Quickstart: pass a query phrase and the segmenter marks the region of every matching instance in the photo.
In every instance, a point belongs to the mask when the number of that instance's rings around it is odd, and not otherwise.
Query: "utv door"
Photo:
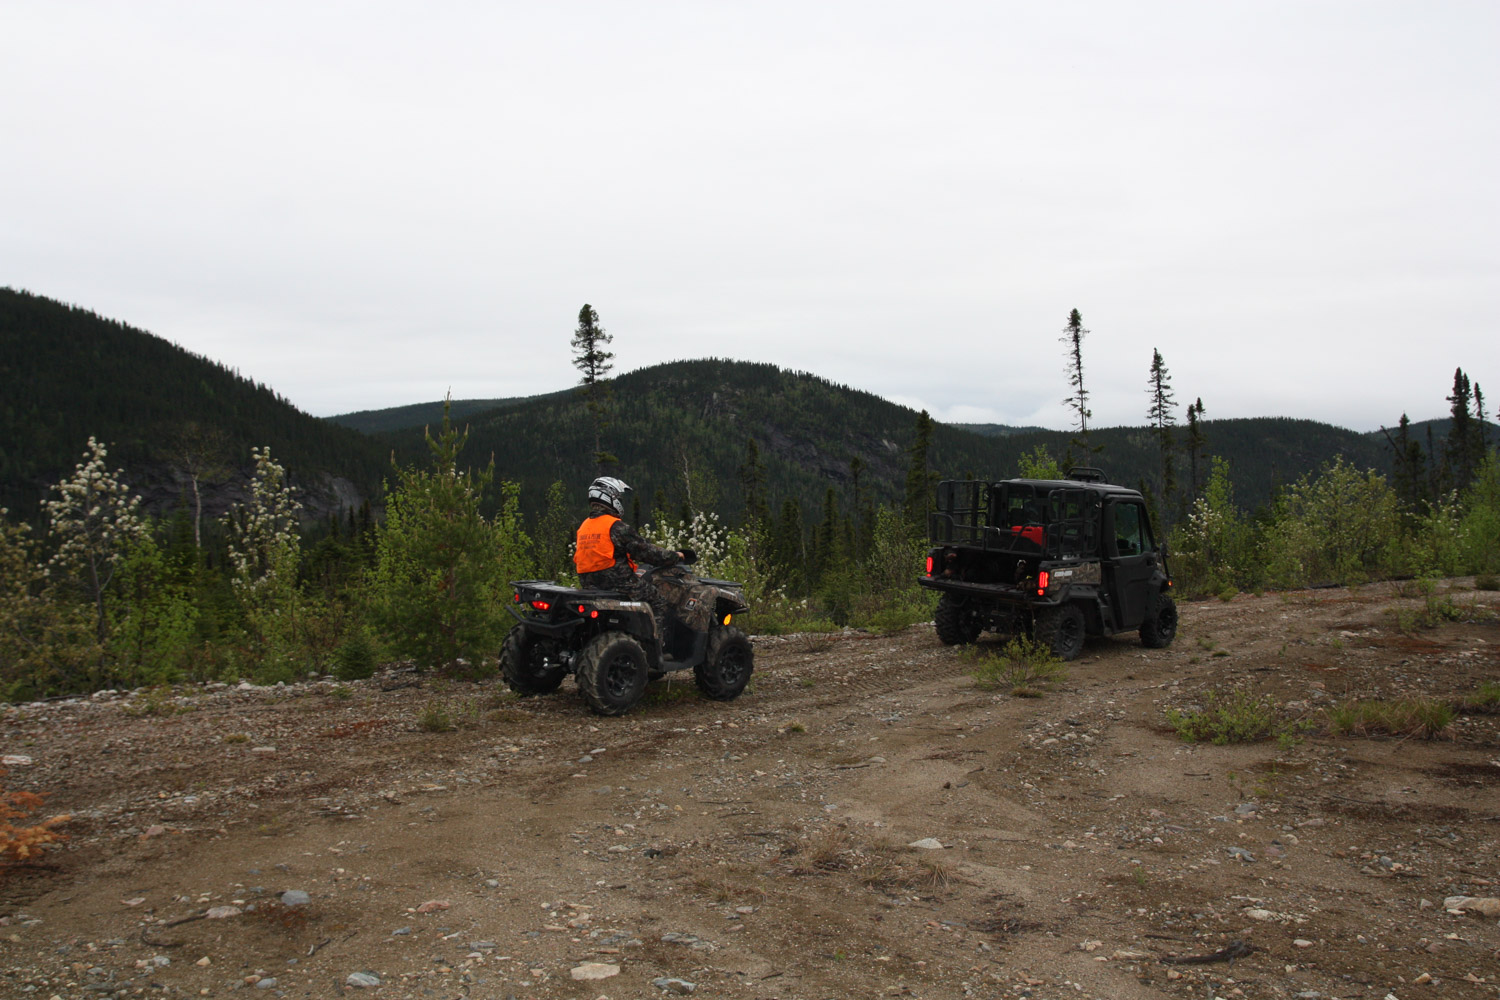
[[[1160,561],[1144,507],[1141,502],[1123,498],[1110,502],[1106,514],[1106,542],[1111,558],[1105,563],[1112,568],[1111,596],[1117,610],[1116,628],[1123,631],[1138,628],[1143,620],[1153,591]]]

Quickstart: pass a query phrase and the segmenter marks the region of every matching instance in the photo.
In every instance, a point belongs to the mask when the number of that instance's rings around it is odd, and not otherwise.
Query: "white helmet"
[[[625,512],[625,496],[631,490],[630,486],[621,480],[613,477],[601,477],[594,480],[589,489],[588,496],[590,502],[597,502],[611,508],[617,517],[623,517]]]

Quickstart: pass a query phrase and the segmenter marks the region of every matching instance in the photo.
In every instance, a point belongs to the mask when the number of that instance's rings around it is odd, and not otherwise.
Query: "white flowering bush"
[[[251,449],[255,465],[249,502],[226,517],[231,582],[243,612],[260,679],[287,678],[292,674],[301,608],[296,576],[300,559],[300,538],[297,512],[301,507],[293,497],[283,467],[272,458],[269,447]]]
[[[107,470],[105,445],[90,436],[83,461],[76,468],[73,476],[53,486],[50,492],[57,495],[44,500],[43,509],[49,523],[49,536],[55,547],[43,573],[55,582],[71,582],[90,598],[94,606],[98,640],[104,642],[108,630],[103,597],[125,552],[146,532],[146,524],[139,513],[140,499],[121,481],[122,470]]]
[[[654,529],[649,524],[642,529],[643,537],[659,539],[659,544],[666,549],[679,551],[693,549],[698,557],[693,571],[700,576],[721,577],[724,560],[729,556],[730,530],[720,522],[717,513],[697,512],[688,523],[664,524]]]

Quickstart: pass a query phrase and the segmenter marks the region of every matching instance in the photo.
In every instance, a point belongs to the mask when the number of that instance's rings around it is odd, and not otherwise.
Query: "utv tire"
[[[726,626],[714,630],[709,640],[705,662],[694,668],[695,683],[704,696],[714,700],[731,701],[741,694],[750,679],[753,668],[753,649],[748,639],[739,628]]]
[[[499,660],[502,677],[511,690],[522,696],[549,694],[557,690],[567,672],[565,667],[549,658],[550,644],[529,633],[524,625],[516,625],[511,629],[502,646]]]
[[[935,630],[940,641],[946,645],[966,645],[976,641],[983,629],[983,620],[981,614],[965,603],[945,593],[940,599],[934,617]]]
[[[1166,594],[1159,594],[1148,605],[1146,616],[1139,629],[1142,646],[1149,648],[1164,648],[1170,645],[1175,637],[1178,624],[1178,612],[1173,598]]]
[[[584,698],[595,713],[608,716],[622,715],[631,710],[642,698],[649,680],[646,655],[637,640],[624,633],[612,632],[600,635],[589,641],[580,652],[577,670],[577,681]]]
[[[1083,649],[1086,633],[1086,626],[1083,613],[1076,605],[1068,604],[1038,611],[1036,615],[1035,640],[1050,650],[1053,655],[1066,662],[1076,659]]]

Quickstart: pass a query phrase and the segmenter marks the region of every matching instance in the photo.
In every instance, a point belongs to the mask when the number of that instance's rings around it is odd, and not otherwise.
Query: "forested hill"
[[[861,499],[892,502],[902,496],[918,414],[875,395],[771,365],[710,359],[667,363],[615,377],[602,447],[620,460],[612,471],[633,485],[648,517],[658,489],[666,493],[670,513],[680,509],[690,483],[696,504],[737,520],[743,512],[741,473],[751,439],[765,468],[765,487],[774,508],[787,499],[798,499],[807,518],[814,518],[829,486],[835,487],[844,508],[854,501],[851,462],[861,462]],[[469,425],[468,460],[481,464],[493,453],[500,477],[521,483],[524,507],[538,510],[548,484],[561,480],[577,494],[593,476],[594,428],[581,395],[573,391],[535,398],[455,422]],[[1204,422],[1205,454],[1223,455],[1231,462],[1238,501],[1249,508],[1268,500],[1275,484],[1293,481],[1339,454],[1358,467],[1388,468],[1387,449],[1366,435],[1308,420],[1262,418]],[[1067,453],[1071,433],[1020,429],[1003,436],[934,424],[929,466],[939,478],[1015,476],[1020,456],[1043,444],[1055,458]],[[1132,486],[1154,480],[1159,461],[1154,440],[1145,428],[1106,428],[1091,432],[1091,443],[1104,448],[1090,463],[1101,465],[1113,481]],[[383,436],[405,461],[425,461],[421,428]],[[1185,480],[1190,463],[1184,453],[1177,463]]]
[[[125,468],[128,481],[157,513],[175,504],[185,484],[181,476],[184,448],[201,452],[202,461],[223,471],[203,478],[214,486],[210,510],[238,489],[251,469],[250,448],[267,444],[315,509],[357,503],[372,495],[388,465],[388,453],[373,439],[301,412],[273,390],[151,334],[81,309],[10,288],[0,288],[0,505],[28,518],[37,511],[46,487],[71,472],[83,456],[90,435],[106,443],[111,465]]]
[[[442,400],[373,410],[356,411],[332,416],[325,419],[337,424],[370,434],[434,426],[442,421],[444,405]],[[513,397],[511,398],[452,400],[450,412],[451,419],[458,423],[477,414],[531,401],[538,397]]]

